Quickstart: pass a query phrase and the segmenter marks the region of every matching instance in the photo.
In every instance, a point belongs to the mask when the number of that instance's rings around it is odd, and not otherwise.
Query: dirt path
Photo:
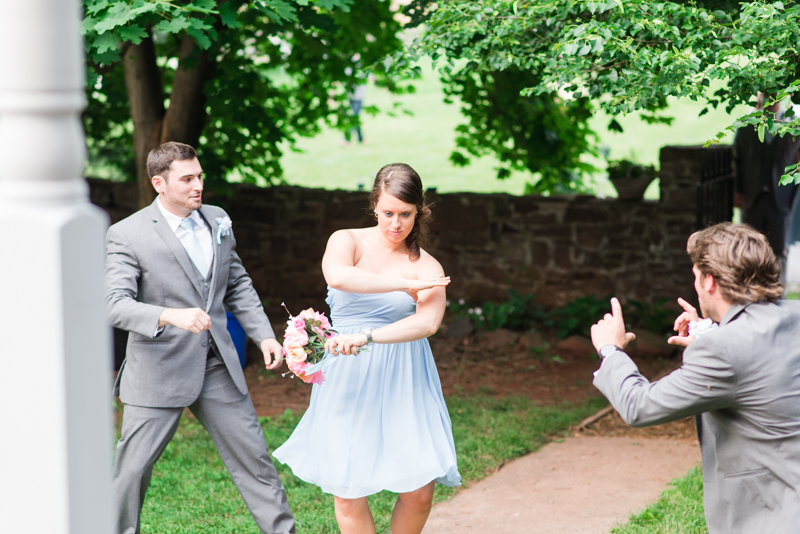
[[[700,452],[696,441],[673,439],[645,439],[630,437],[581,436],[568,438],[560,443],[550,443],[537,452],[528,455],[506,465],[498,472],[460,492],[451,500],[435,506],[422,534],[501,534],[530,533],[542,534],[581,533],[599,534],[626,520],[629,514],[640,510],[657,499],[671,479],[685,475],[688,470],[700,462]]]

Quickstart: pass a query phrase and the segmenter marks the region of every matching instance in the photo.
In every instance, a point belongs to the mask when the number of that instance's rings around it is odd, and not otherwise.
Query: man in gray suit
[[[175,433],[184,407],[188,407],[211,435],[226,467],[262,533],[292,533],[296,530],[283,487],[270,458],[235,349],[228,331],[224,304],[228,306],[249,336],[260,345],[268,370],[280,367],[283,353],[245,269],[235,251],[235,241],[228,216],[221,208],[202,205],[203,172],[192,146],[168,142],[151,151],[148,158],[148,170],[158,195],[154,203],[109,228],[106,241],[106,309],[112,325],[130,332],[125,359],[114,388],[124,405],[122,431],[117,447],[112,486],[118,510],[118,530],[120,534],[139,534],[141,509],[155,463]]]
[[[605,395],[624,420],[632,426],[649,426],[695,415],[703,460],[705,512],[710,534],[745,533],[796,534],[800,529],[800,302],[778,300],[783,293],[779,264],[764,236],[748,226],[723,223],[694,233],[689,239],[687,248],[694,265],[695,285],[702,314],[707,318],[701,322],[695,309],[679,298],[684,311],[675,322],[676,335],[668,342],[685,346],[682,367],[657,382],[649,383],[622,349],[635,336],[626,332],[619,302],[612,298],[612,312],[592,327],[592,340],[602,359],[593,384]]]

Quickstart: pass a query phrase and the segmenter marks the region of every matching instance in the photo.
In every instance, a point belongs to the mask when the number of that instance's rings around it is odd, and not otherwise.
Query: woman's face
[[[378,227],[381,233],[390,241],[396,243],[403,242],[412,230],[415,222],[415,218],[417,214],[417,208],[412,204],[405,203],[397,198],[386,193],[381,193],[375,208],[378,221]]]

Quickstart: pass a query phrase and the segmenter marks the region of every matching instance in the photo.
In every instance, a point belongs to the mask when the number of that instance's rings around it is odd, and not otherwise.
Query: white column
[[[86,147],[79,116],[84,106],[84,80],[83,47],[79,32],[81,14],[79,0],[0,0],[0,533],[75,534],[113,533],[110,481],[112,454],[111,342],[103,311],[104,233],[108,223],[104,213],[89,203],[87,183],[82,178]]]

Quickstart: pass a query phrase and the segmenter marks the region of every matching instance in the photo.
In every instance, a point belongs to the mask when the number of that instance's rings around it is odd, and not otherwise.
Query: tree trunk
[[[179,52],[179,66],[175,74],[170,100],[170,104],[163,122],[160,142],[175,141],[187,144],[197,148],[206,118],[205,106],[206,102],[204,86],[213,70],[214,64],[208,60],[208,51],[202,50],[197,47],[194,39],[186,35],[182,40]]]
[[[165,142],[175,141],[191,145],[196,148],[205,122],[205,102],[204,84],[213,72],[214,64],[208,60],[208,52],[199,49],[192,38],[186,35],[182,39],[178,55],[180,63],[175,73],[168,110],[164,106],[164,91],[152,38],[148,37],[139,44],[130,46],[123,57],[126,85],[134,128],[134,147],[139,188],[139,206],[143,207],[154,201],[155,193],[146,166],[147,156],[152,149]]]
[[[155,49],[152,37],[148,36],[138,45],[129,46],[123,57],[126,88],[130,103],[131,116],[134,127],[134,151],[136,163],[140,207],[144,207],[153,201],[155,194],[146,167],[147,156],[150,150],[158,145],[162,122],[165,114],[164,103],[164,96],[160,72],[157,65]]]

